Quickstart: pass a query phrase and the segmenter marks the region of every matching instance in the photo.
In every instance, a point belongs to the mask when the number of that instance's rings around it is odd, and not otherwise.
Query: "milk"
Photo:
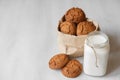
[[[98,31],[92,33],[90,33],[85,41],[84,48],[84,65],[83,69],[84,67],[84,72],[89,75],[96,76],[100,76],[105,75],[107,67],[108,58],[109,54],[109,50],[110,50],[108,37],[103,33]]]

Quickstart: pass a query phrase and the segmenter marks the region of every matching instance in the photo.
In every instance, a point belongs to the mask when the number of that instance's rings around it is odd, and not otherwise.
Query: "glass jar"
[[[107,36],[107,35],[102,32],[98,31],[94,31],[96,32],[92,32],[89,34],[88,35],[85,41],[84,48],[84,72],[89,75],[96,76],[100,76],[105,75],[107,67],[108,60],[109,54],[110,49],[109,40]]]

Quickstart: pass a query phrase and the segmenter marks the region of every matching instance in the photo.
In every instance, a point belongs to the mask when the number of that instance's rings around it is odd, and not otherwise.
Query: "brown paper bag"
[[[71,56],[72,57],[76,57],[83,56],[84,52],[84,42],[87,36],[88,35],[83,35],[77,36],[73,35],[65,34],[61,32],[60,33],[59,25],[58,28],[58,46],[61,53],[65,53]],[[90,20],[92,19],[87,19],[88,21],[92,21],[96,27],[96,30],[94,31],[99,30],[99,28],[98,24],[94,21]],[[64,21],[64,17],[63,17],[59,24]]]

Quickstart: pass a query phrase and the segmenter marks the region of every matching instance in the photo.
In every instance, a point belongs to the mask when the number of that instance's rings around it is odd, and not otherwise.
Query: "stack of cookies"
[[[58,28],[58,43],[60,51],[61,52],[65,53],[73,57],[83,56],[84,51],[83,46],[84,48],[84,42],[88,34],[91,32],[98,30],[98,25],[95,21],[89,20],[91,19],[86,18],[86,14],[84,12],[81,8],[76,8],[72,7],[74,8],[69,9],[62,18],[59,23]]]
[[[49,62],[49,68],[53,69],[54,70],[58,69],[56,70],[61,69],[62,74],[67,77],[69,78],[73,78],[79,76],[81,74],[82,70],[82,65],[79,61],[74,59],[70,59],[69,56],[63,53],[59,53],[61,54],[58,54],[52,57]]]
[[[74,7],[70,9],[69,9],[66,13],[64,17],[64,21],[63,19],[62,21],[59,25],[59,30],[64,33],[67,34],[79,36],[81,35],[85,35],[95,30],[96,28],[96,26],[92,23],[94,22],[87,21],[86,15],[85,14],[83,10],[79,8],[74,8]]]

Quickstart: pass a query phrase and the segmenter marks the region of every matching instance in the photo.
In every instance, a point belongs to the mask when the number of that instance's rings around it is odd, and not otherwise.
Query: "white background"
[[[120,27],[120,0],[0,0],[0,80],[120,80]],[[59,70],[55,71],[49,69],[48,64],[49,59],[55,54],[59,53],[57,43],[57,27],[59,19],[63,16],[68,9],[73,7],[79,7],[83,9],[88,17],[91,18],[99,23],[101,30],[107,34],[108,34],[109,38],[110,38],[111,50],[109,60],[108,70],[106,75],[102,77],[94,77],[86,75],[85,75],[84,71],[79,77],[73,79],[67,78],[63,76]],[[83,63],[83,58],[79,58],[77,59]]]

